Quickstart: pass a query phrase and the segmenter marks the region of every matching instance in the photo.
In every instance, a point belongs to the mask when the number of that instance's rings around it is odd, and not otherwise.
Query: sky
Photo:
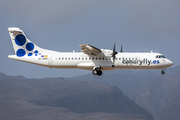
[[[0,0],[0,33],[1,37],[0,42],[0,52],[1,56],[0,65],[0,71],[9,75],[22,75],[28,78],[60,77],[71,77],[91,73],[91,71],[80,70],[76,69],[53,69],[8,59],[7,55],[13,55],[14,51],[12,45],[8,31],[8,27],[18,27],[23,30],[27,37],[33,42],[40,47],[61,52],[70,52],[74,50],[80,52],[80,44],[87,43],[101,49],[113,49],[114,42],[116,42],[116,51],[120,51],[120,47],[122,42],[124,52],[148,52],[152,51],[164,54],[169,59],[174,62],[173,68],[174,67],[180,64],[179,60],[180,42],[180,0]]]

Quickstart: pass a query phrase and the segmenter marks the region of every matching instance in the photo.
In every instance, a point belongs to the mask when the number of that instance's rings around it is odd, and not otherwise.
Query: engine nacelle
[[[104,57],[112,57],[113,51],[111,50],[105,49],[101,49],[101,52],[96,55],[98,55]]]

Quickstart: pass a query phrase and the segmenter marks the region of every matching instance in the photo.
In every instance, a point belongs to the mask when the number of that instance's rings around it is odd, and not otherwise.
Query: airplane
[[[115,47],[115,42],[114,45],[113,50],[104,49],[100,49],[88,44],[84,44],[78,45],[82,48],[81,49],[82,52],[60,52],[44,49],[39,47],[29,40],[26,36],[22,30],[16,27],[10,27],[8,29],[15,53],[15,55],[8,55],[8,58],[11,59],[20,61],[34,64],[51,68],[70,69],[77,69],[90,70],[95,75],[101,76],[102,75],[102,71],[105,71],[117,69],[161,69],[161,74],[165,74],[165,68],[167,68],[173,65],[173,62],[166,58],[163,54],[151,52],[149,53],[141,53],[133,52],[135,53],[129,52],[127,53],[122,51],[122,43],[121,46],[120,52],[116,52]]]

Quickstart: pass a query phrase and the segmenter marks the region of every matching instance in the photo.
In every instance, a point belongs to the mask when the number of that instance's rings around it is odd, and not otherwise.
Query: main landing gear
[[[162,75],[165,74],[165,70],[164,72],[165,69],[161,69],[161,73]]]
[[[100,68],[96,68],[93,70],[93,74],[96,75],[101,76],[102,75],[101,66]]]

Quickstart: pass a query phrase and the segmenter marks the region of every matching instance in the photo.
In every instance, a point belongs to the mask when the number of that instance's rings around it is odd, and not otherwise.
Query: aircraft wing
[[[101,52],[103,52],[101,50],[91,45],[87,44],[82,44],[78,46],[82,47],[81,48],[81,51],[88,55],[96,55]]]

